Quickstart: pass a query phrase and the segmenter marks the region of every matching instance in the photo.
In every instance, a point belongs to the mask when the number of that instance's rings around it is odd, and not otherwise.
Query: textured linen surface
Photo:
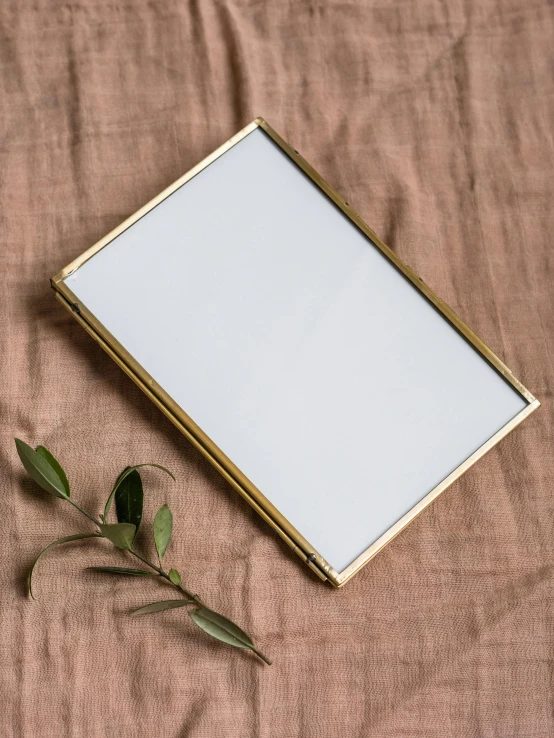
[[[178,738],[326,738],[348,736],[387,738],[550,738],[553,734],[553,521],[552,406],[554,315],[554,258],[552,249],[553,81],[554,18],[551,1],[469,0],[263,2],[198,0],[76,2],[5,0],[0,5],[1,478],[0,733],[1,738]],[[261,114],[341,192],[394,250],[462,316],[541,400],[544,406],[474,467],[342,590],[334,591],[317,580],[55,301],[48,278],[256,116]],[[38,550],[53,538],[89,527],[74,509],[41,493],[21,472],[11,437],[48,445],[60,457],[80,502],[97,514],[118,472],[127,464],[154,460],[174,470],[178,483],[146,471],[147,522],[164,500],[175,512],[175,537],[166,558],[207,601],[240,623],[275,660],[272,667],[208,639],[180,612],[130,620],[128,610],[171,593],[156,582],[102,578],[83,571],[84,566],[125,560],[102,543],[81,542],[55,550],[40,564],[36,603],[26,597],[25,573]]]

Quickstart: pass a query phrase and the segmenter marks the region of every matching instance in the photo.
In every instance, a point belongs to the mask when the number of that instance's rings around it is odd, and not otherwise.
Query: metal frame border
[[[280,137],[263,118],[257,118],[68,265],[52,278],[51,283],[58,299],[83,327],[192,443],[200,450],[223,476],[276,531],[285,541],[322,580],[327,580],[336,587],[342,586],[433,501],[459,477],[529,415],[540,406],[540,402],[532,395],[491,350],[389,247],[385,245],[352,207],[340,197],[303,157]],[[64,280],[95,254],[245,137],[257,128],[261,128],[427,299],[449,322],[529,404],[487,441],[341,572],[335,571],[294,527],[203,432],[78,299],[66,285]]]

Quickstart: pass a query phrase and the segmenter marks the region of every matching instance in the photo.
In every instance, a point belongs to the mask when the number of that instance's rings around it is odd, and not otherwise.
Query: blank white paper
[[[335,569],[340,572],[457,467],[528,404],[447,322],[261,129],[256,129],[95,255],[65,280],[69,288],[140,364]]]

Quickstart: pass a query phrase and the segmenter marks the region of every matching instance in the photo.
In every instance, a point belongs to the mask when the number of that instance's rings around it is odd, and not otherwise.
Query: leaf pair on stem
[[[145,466],[155,467],[174,477],[165,467],[151,463],[127,467],[119,476],[105,504],[104,512],[98,520],[71,498],[70,486],[64,470],[52,454],[42,445],[35,449],[19,439],[15,439],[18,455],[29,476],[43,489],[58,498],[66,500],[96,525],[95,531],[72,534],[53,541],[39,553],[30,571],[29,580],[29,591],[33,598],[33,574],[40,559],[49,550],[55,546],[83,539],[100,538],[108,540],[117,548],[127,552],[138,559],[151,570],[112,566],[100,566],[88,567],[92,571],[119,576],[141,577],[158,576],[163,578],[179,591],[181,599],[167,600],[151,603],[132,612],[133,616],[155,613],[189,606],[193,606],[188,612],[193,622],[207,634],[234,647],[251,650],[267,664],[272,662],[260,652],[246,633],[226,617],[206,607],[200,599],[182,584],[181,574],[174,568],[165,571],[162,562],[172,537],[173,516],[167,504],[162,505],[156,513],[153,523],[153,535],[158,558],[158,564],[153,563],[141,555],[134,547],[136,536],[142,521],[144,495],[141,477],[138,469]],[[108,518],[114,498],[118,523],[109,523]]]

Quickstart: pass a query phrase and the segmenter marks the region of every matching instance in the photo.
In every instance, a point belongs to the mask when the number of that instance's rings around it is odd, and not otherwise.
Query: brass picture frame
[[[299,153],[283,140],[263,118],[257,118],[91,247],[52,278],[51,283],[59,301],[182,433],[300,557],[320,579],[327,580],[336,587],[341,587],[450,485],[538,407],[540,403],[511,372],[505,365],[437,295],[388,247],[378,237],[351,206],[336,192],[327,183]],[[241,472],[232,462],[172,399],[77,298],[65,283],[65,279],[99,251],[174,192],[257,128],[261,128],[383,254],[510,385],[529,404],[488,440],[341,572],[335,571],[329,564],[254,485]]]

